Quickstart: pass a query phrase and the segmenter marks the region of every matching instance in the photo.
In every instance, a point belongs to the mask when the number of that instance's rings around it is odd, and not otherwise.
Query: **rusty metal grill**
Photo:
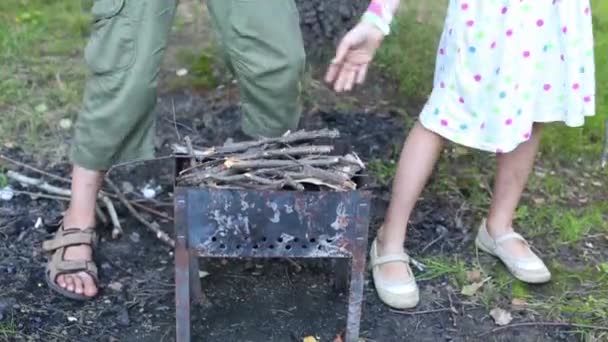
[[[344,339],[349,342],[358,340],[363,290],[371,193],[363,191],[335,192],[319,191],[265,191],[217,189],[175,186],[175,206],[176,249],[175,254],[177,341],[190,341],[190,302],[204,300],[198,275],[198,258],[336,258],[349,260],[350,270],[343,270],[336,273],[338,288],[348,289],[348,313]],[[183,161],[179,156],[176,160],[176,170],[182,170]]]

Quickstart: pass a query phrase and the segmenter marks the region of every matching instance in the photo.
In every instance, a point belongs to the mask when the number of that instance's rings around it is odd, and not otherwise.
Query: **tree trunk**
[[[308,57],[313,60],[321,58],[325,58],[334,53],[334,48],[339,40],[354,24],[362,14],[369,2],[368,0],[296,0],[300,15],[301,21],[301,27]]]

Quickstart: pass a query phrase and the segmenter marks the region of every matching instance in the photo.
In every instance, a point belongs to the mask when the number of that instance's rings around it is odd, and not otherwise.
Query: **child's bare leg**
[[[383,228],[378,232],[377,243],[379,256],[402,253],[409,217],[428,179],[431,174],[444,145],[444,139],[438,135],[424,128],[420,123],[416,123],[414,127],[409,134],[402,150],[393,185],[392,196],[385,218]],[[400,280],[406,277],[406,266],[402,263],[388,263],[379,267],[385,280]]]
[[[497,155],[497,171],[495,180],[493,197],[490,210],[488,217],[487,228],[490,235],[494,238],[505,234],[512,231],[512,225],[516,209],[529,175],[533,168],[535,157],[538,149],[541,133],[541,124],[536,124],[533,129],[533,132],[530,140],[522,144],[515,150],[509,153]],[[512,250],[514,256],[520,256],[524,257],[529,255],[529,249],[520,240],[510,240],[504,242],[504,247]]]
[[[70,204],[64,218],[64,228],[68,229],[73,228],[85,229],[95,226],[95,209],[97,194],[101,186],[104,176],[103,172],[87,170],[78,166],[73,166],[72,183],[71,189],[72,193]],[[92,278],[85,271],[73,274],[59,275],[56,281],[58,285],[73,292],[91,297],[95,296],[98,290]],[[65,260],[92,260],[92,251],[90,246],[86,245],[79,245],[66,248],[65,255]]]

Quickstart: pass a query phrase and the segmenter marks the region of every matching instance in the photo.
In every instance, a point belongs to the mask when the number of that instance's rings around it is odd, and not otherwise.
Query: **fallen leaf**
[[[469,285],[467,285],[462,288],[461,293],[462,294],[466,296],[472,296],[476,294],[479,289],[483,286],[483,284],[491,279],[491,277],[489,277],[480,282],[475,282]]]
[[[479,270],[475,269],[474,270],[468,271],[467,272],[467,277],[468,281],[473,283],[475,282],[479,282],[481,279],[481,273]]]
[[[541,205],[545,203],[545,198],[539,197],[533,197],[533,202],[537,205]]]
[[[526,308],[528,304],[524,299],[517,298],[513,298],[512,303],[511,301],[512,309],[515,310],[522,310]]]
[[[318,341],[315,337],[311,336],[308,336],[303,339],[303,342],[318,342]]]
[[[210,273],[206,271],[202,270],[200,270],[199,273],[199,278],[202,278],[200,279],[207,277]]]
[[[497,325],[502,326],[509,324],[512,320],[513,318],[510,312],[500,308],[495,308],[490,311],[490,315],[494,320]]]
[[[112,282],[108,284],[108,288],[109,288],[117,292],[118,292],[122,291],[123,287],[123,284],[119,282]]]

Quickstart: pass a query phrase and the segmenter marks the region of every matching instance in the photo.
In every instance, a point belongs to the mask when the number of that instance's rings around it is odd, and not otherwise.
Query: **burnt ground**
[[[0,202],[0,324],[0,340],[65,341],[172,341],[174,337],[173,253],[125,212],[120,212],[125,222],[125,236],[119,241],[109,241],[109,230],[101,229],[104,239],[96,255],[101,277],[101,296],[84,304],[69,301],[51,292],[43,282],[44,257],[40,253],[40,244],[48,235],[43,227],[33,228],[38,218],[57,218],[65,207],[58,201],[20,196],[9,202]],[[332,289],[332,267],[326,262],[296,260],[297,264],[278,260],[213,260],[202,265],[209,274],[201,281],[209,302],[194,309],[192,324],[197,341],[302,341],[303,337],[311,335],[330,342],[344,327],[346,310],[345,297]],[[361,332],[363,341],[574,341],[577,336],[559,328],[525,327],[482,336],[496,327],[485,306],[462,296],[445,275],[420,283],[423,300],[417,309],[407,314],[391,312],[377,299],[367,273]],[[232,135],[239,122],[239,110],[233,100],[212,101],[218,97],[183,92],[163,95],[159,100],[158,150],[161,156],[177,138],[176,128],[181,136],[197,134],[195,144],[208,146],[222,143]],[[403,115],[386,109],[363,113],[310,108],[302,122],[304,128],[338,128],[343,136],[366,161],[393,157],[401,144],[405,134]],[[414,215],[407,246],[415,257],[459,255],[462,260],[473,260],[475,256],[470,233],[453,214],[459,205],[448,198],[425,196]],[[162,186],[162,194],[156,198],[163,210],[170,211],[171,161],[158,160],[142,164],[119,167],[112,176],[115,180],[128,181],[137,189],[152,181]],[[389,190],[386,183],[377,182],[372,188],[374,195],[370,239],[374,235],[387,204]],[[9,156],[61,175],[68,175],[68,163],[48,164],[12,149]],[[517,322],[538,320],[533,311],[512,312]],[[171,222],[160,222],[166,231],[172,232]],[[444,230],[445,236],[437,241],[439,228]],[[483,259],[485,264],[493,265],[492,259]]]

